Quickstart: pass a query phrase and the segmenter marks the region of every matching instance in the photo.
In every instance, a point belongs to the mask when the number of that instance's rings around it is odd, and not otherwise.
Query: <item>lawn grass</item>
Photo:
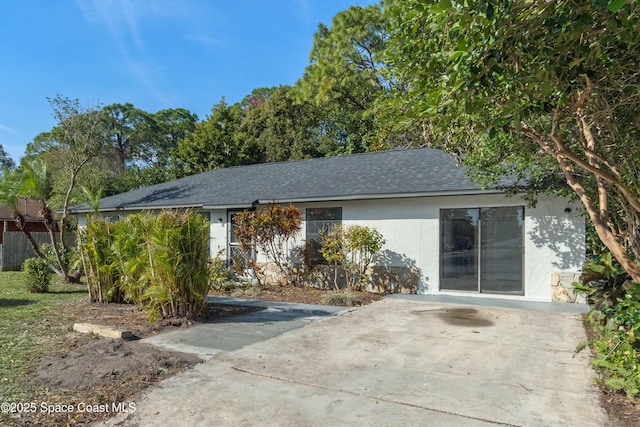
[[[51,337],[66,332],[57,325],[51,325],[51,316],[61,304],[86,297],[87,292],[85,287],[77,285],[61,285],[54,279],[49,292],[40,294],[30,293],[27,285],[24,281],[22,272],[0,272],[0,402],[8,402],[17,401],[28,397],[29,390],[25,386],[25,375],[30,361],[35,357],[49,350],[47,343]]]

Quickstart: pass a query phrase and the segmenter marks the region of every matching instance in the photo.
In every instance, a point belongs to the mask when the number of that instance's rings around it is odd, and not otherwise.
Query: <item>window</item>
[[[229,210],[227,214],[228,220],[228,227],[227,231],[228,233],[227,240],[228,246],[227,250],[228,258],[228,262],[230,266],[235,262],[241,260],[245,263],[255,258],[255,254],[252,249],[242,249],[240,245],[240,240],[234,231],[235,229],[235,215],[244,211],[234,210]]]
[[[329,229],[334,225],[340,225],[342,222],[342,207],[333,207],[331,208],[310,208],[306,209],[306,241],[312,245],[312,258],[318,262],[325,262],[322,256],[319,252],[320,246],[320,234]]]
[[[108,215],[103,217],[106,222],[115,223],[121,220],[119,215]]]

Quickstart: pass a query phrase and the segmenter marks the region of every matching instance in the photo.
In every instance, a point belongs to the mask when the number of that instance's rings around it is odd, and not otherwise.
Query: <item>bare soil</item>
[[[76,302],[63,304],[42,319],[43,334],[62,327],[66,333],[43,337],[43,341],[48,340],[47,351],[31,362],[31,369],[25,373],[25,385],[29,392],[28,403],[34,402],[38,410],[14,415],[8,421],[14,425],[21,426],[86,425],[113,415],[113,405],[132,403],[134,395],[154,383],[177,374],[202,361],[195,356],[163,349],[142,343],[138,340],[160,332],[190,327],[193,323],[184,321],[149,322],[146,313],[134,306],[121,304],[92,304],[85,299]],[[89,323],[128,329],[134,333],[134,340],[116,340],[72,331],[73,323]],[[210,321],[255,310],[255,308],[209,304],[200,321]],[[75,409],[69,413],[62,412],[48,413],[43,408],[62,409],[61,405],[74,405]],[[90,412],[87,408],[96,409]]]
[[[134,306],[115,304],[92,304],[85,300],[63,304],[42,321],[44,335],[48,330],[65,329],[65,333],[51,335],[48,339],[52,344],[44,354],[33,361],[31,369],[25,373],[25,382],[30,389],[30,401],[38,403],[38,412],[16,415],[10,419],[10,423],[17,426],[88,425],[96,421],[105,419],[113,415],[112,405],[135,402],[135,395],[154,383],[173,376],[202,361],[193,355],[166,350],[142,343],[138,340],[161,332],[190,327],[193,323],[180,321],[149,322],[145,312]],[[640,426],[640,406],[628,400],[624,394],[609,390],[601,390],[601,400],[613,427]],[[325,290],[275,286],[242,298],[248,298],[312,304],[324,304]],[[80,322],[124,328],[132,331],[136,339],[127,341],[102,338],[72,331],[72,324]],[[210,321],[251,311],[255,308],[209,304],[201,321]],[[91,408],[110,410],[99,412],[47,413],[40,411],[40,405],[77,405],[81,403]],[[367,304],[380,299],[380,295],[356,292],[355,305]]]

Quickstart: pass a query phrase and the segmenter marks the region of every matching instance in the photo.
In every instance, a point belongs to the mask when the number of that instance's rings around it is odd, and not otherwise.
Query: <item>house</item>
[[[0,206],[0,271],[16,271],[20,270],[25,259],[36,256],[34,252],[23,232],[19,230],[14,220],[12,207],[6,206]],[[43,220],[38,214],[41,208],[38,201],[27,199],[19,199],[17,205],[18,210],[25,220],[25,229],[30,232],[35,241],[39,244],[50,242],[49,235]]]
[[[535,207],[528,206],[523,198],[506,196],[500,188],[483,189],[469,179],[450,156],[438,149],[413,149],[381,152],[234,167],[216,170],[101,199],[101,214],[116,219],[131,212],[176,208],[195,208],[210,218],[210,236],[211,254],[223,249],[227,257],[238,248],[232,232],[234,214],[245,209],[261,209],[270,203],[293,204],[303,210],[303,230],[297,241],[317,239],[318,230],[335,223],[367,225],[376,229],[387,239],[383,251],[374,258],[374,279],[386,281],[382,285],[388,288],[407,289],[420,293],[461,294],[544,301],[572,299],[570,284],[579,273],[585,254],[584,219],[568,199],[541,195]],[[71,210],[80,214],[79,223],[85,221],[86,207],[80,206]]]

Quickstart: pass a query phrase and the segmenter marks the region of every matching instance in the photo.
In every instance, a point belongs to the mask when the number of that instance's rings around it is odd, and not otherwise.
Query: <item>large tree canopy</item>
[[[272,162],[321,156],[319,144],[317,137],[317,127],[316,108],[309,102],[295,102],[292,88],[288,86],[282,86],[268,90],[259,90],[246,98],[243,104],[247,106],[244,111],[241,127],[241,131],[245,134],[250,144],[258,147],[261,152],[261,161]]]
[[[240,126],[243,115],[241,104],[228,105],[223,98],[220,102],[212,107],[211,114],[203,121],[196,124],[193,133],[179,143],[177,154],[178,159],[186,165],[185,174],[191,174],[205,172],[213,169],[246,164],[256,163],[259,157],[257,147],[249,142],[240,131]]]
[[[601,240],[635,280],[640,283],[640,269],[634,261],[640,259],[640,169],[640,72],[637,55],[640,50],[640,8],[636,2],[598,0],[524,1],[454,1],[394,0],[387,2],[392,37],[387,54],[400,78],[407,79],[409,92],[398,98],[393,106],[411,122],[419,124],[430,144],[457,154],[487,184],[506,174],[514,174],[527,179],[538,189],[548,189],[556,177],[564,180],[583,204]]]
[[[296,84],[297,99],[316,104],[320,131],[335,145],[335,154],[366,151],[375,133],[374,104],[381,95],[392,88],[392,82],[386,78],[386,66],[381,60],[387,39],[381,5],[373,5],[365,8],[354,6],[337,14],[333,19],[330,27],[320,24],[315,35],[310,57],[310,63],[301,79]]]

